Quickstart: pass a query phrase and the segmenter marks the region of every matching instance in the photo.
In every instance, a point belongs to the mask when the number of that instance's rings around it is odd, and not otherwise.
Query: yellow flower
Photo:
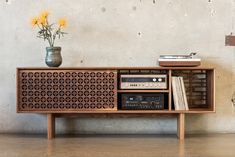
[[[39,23],[44,26],[47,25],[47,21],[46,17],[42,16],[39,18]]]
[[[41,13],[41,17],[47,18],[49,14],[49,12],[48,11],[44,11]]]
[[[49,12],[47,11],[43,11],[40,15],[38,23],[45,26],[46,24],[47,26],[47,18],[49,14]]]
[[[62,28],[66,27],[67,24],[65,19],[59,19],[58,23],[60,28]]]
[[[38,22],[39,22],[37,17],[34,17],[31,21],[31,25],[34,26],[38,24]]]

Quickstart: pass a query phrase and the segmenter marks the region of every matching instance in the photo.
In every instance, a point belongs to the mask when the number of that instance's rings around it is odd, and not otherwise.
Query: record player
[[[201,59],[196,57],[195,58],[196,54],[196,53],[193,52],[188,55],[160,55],[159,59],[158,59],[160,67],[161,66],[185,66],[190,67],[199,66],[201,63]]]

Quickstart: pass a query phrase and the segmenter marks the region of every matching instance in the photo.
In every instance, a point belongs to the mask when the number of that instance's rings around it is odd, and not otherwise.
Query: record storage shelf
[[[109,67],[105,67],[55,68],[42,68],[24,67],[20,68],[17,68],[17,113],[43,113],[47,114],[48,120],[48,139],[52,139],[55,135],[55,117],[74,116],[82,116],[80,115],[94,116],[105,115],[106,117],[113,116],[131,116],[136,115],[140,116],[157,115],[169,115],[177,117],[177,134],[180,139],[184,139],[184,128],[185,114],[194,113],[211,113],[215,112],[215,72],[214,68],[193,67]],[[124,93],[163,93],[165,100],[164,110],[122,110],[120,107],[121,103],[119,96]],[[120,89],[120,74],[167,74],[167,89],[162,90],[142,89],[134,90]],[[189,110],[175,110],[172,95],[171,80],[172,76],[183,76],[185,85],[187,98],[189,106]]]

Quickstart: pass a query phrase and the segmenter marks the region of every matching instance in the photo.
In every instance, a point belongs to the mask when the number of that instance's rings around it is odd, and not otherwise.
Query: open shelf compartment
[[[172,76],[182,76],[184,81],[186,92],[187,99],[189,107],[189,112],[192,111],[196,112],[205,111],[215,111],[214,98],[214,70],[212,69],[187,69],[183,70],[181,69],[179,70],[175,69],[177,70],[172,70]],[[172,102],[172,108],[174,108],[174,104]]]

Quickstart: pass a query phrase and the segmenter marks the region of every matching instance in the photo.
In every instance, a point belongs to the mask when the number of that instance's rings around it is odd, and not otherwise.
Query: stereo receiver
[[[145,74],[138,75],[134,75],[128,74],[130,75],[121,75],[120,78],[120,89],[167,89],[167,75],[165,74],[159,74],[143,75]]]
[[[160,110],[164,109],[164,94],[162,93],[154,93],[143,94],[139,93],[137,94],[122,94],[121,97],[121,109],[128,110]]]

